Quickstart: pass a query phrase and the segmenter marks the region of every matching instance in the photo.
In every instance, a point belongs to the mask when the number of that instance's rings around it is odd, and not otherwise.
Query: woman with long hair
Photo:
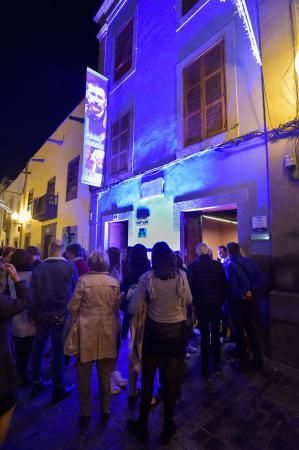
[[[141,399],[138,421],[129,420],[127,426],[129,431],[143,441],[147,441],[148,433],[148,418],[152,398],[155,373],[159,369],[161,386],[163,391],[164,407],[164,421],[161,439],[162,444],[167,444],[175,433],[176,429],[173,419],[178,389],[181,381],[181,369],[185,355],[186,341],[186,321],[187,305],[193,301],[186,275],[183,271],[177,268],[175,256],[166,242],[159,242],[154,245],[152,253],[152,270],[148,271],[140,278],[137,289],[131,301],[129,310],[133,314],[139,314],[146,305],[147,311],[143,340],[142,355],[142,376]]]
[[[117,355],[117,324],[120,299],[119,283],[108,272],[109,259],[106,253],[97,250],[92,252],[88,260],[89,272],[81,276],[77,284],[72,298],[69,303],[68,308],[73,317],[79,324],[78,380],[80,407],[80,421],[82,425],[87,425],[90,417],[90,399],[91,395],[90,380],[93,362],[95,362],[100,385],[100,403],[102,420],[106,421],[110,414],[110,378],[111,368]]]
[[[128,309],[129,307],[130,301],[137,287],[139,279],[144,273],[150,269],[150,262],[147,256],[147,250],[145,246],[141,244],[137,244],[132,247],[129,258],[128,272],[121,285],[121,291],[123,292],[124,314],[122,328],[122,332],[127,334],[131,320],[131,315]],[[138,375],[138,371],[134,370],[130,360],[129,362],[129,402],[134,402],[140,393],[136,390]],[[122,337],[127,337],[123,335]]]
[[[130,326],[130,313],[128,312],[128,308],[129,298],[132,291],[132,287],[138,284],[139,279],[146,271],[150,269],[150,262],[147,256],[147,250],[145,246],[141,244],[137,244],[131,248],[128,260],[128,265],[126,270],[122,277],[121,290],[123,294],[122,306],[123,306],[122,310],[124,313],[122,324],[122,337],[124,340],[127,336]]]
[[[121,324],[120,315],[118,312],[117,329],[117,354],[115,359],[112,365],[111,372],[111,394],[115,395],[120,393],[121,389],[127,386],[128,380],[122,377],[121,373],[117,369],[117,360],[120,347],[121,343]],[[107,251],[108,256],[109,260],[109,266],[108,270],[111,276],[117,280],[120,284],[121,275],[120,271],[121,261],[121,251],[116,247],[109,247]]]

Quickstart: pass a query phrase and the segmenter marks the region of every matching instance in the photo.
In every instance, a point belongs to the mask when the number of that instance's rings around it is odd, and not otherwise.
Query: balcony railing
[[[34,199],[33,205],[32,218],[39,221],[44,221],[53,219],[57,217],[58,195],[50,194],[48,193],[43,196]]]

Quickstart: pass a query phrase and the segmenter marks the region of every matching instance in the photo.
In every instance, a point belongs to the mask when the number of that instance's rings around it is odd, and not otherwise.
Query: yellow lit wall
[[[266,100],[268,104],[267,113],[267,127],[276,127],[280,124],[285,123],[295,118],[296,114],[296,85],[295,62],[294,40],[297,32],[296,5],[298,1],[293,0],[293,8],[290,8],[290,0],[263,0],[260,4],[261,38],[262,44],[263,66],[266,95]]]
[[[46,141],[33,157],[45,160],[42,164],[31,160],[28,164],[28,170],[31,174],[27,176],[25,202],[27,207],[28,193],[32,188],[34,191],[34,198],[40,197],[46,194],[48,180],[55,176],[56,180],[55,194],[58,194],[58,209],[57,218],[49,221],[40,222],[36,220],[32,220],[25,225],[24,233],[30,234],[30,244],[33,245],[41,246],[42,232],[42,226],[45,226],[57,223],[56,234],[56,239],[63,239],[63,228],[70,226],[78,226],[78,242],[87,249],[89,240],[89,225],[88,221],[89,213],[89,191],[88,186],[80,183],[81,158],[81,154],[83,143],[83,124],[77,122],[67,118],[49,138],[59,141],[63,141],[62,145]],[[76,199],[66,202],[66,193],[68,162],[80,154],[80,162],[78,186],[78,194]],[[84,103],[82,102],[71,112],[70,116],[84,118]]]

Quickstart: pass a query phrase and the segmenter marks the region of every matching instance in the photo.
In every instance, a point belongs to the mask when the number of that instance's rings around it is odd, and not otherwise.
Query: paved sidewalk
[[[254,372],[244,375],[234,372],[229,365],[230,358],[223,347],[224,365],[223,375],[213,378],[211,383],[204,382],[200,376],[199,353],[192,355],[191,360],[186,362],[186,381],[183,387],[181,399],[178,403],[176,413],[177,433],[171,444],[167,448],[175,450],[183,450],[204,449],[208,450],[227,449],[261,450],[266,449],[280,450],[297,449],[299,445],[299,385],[298,372],[269,368],[269,376],[264,378]],[[57,405],[50,405],[51,389],[34,400],[29,400],[30,389],[20,391],[21,400],[15,412],[9,436],[3,450],[81,450],[104,449],[119,450],[156,449],[160,448],[159,439],[161,428],[161,419],[162,403],[152,410],[150,421],[150,438],[146,447],[142,445],[126,432],[126,419],[137,416],[138,406],[129,407],[127,401],[127,390],[123,389],[120,395],[112,396],[112,415],[106,427],[99,423],[99,402],[96,376],[93,372],[93,394],[92,403],[93,415],[89,429],[84,432],[80,431],[78,424],[78,397],[76,388],[69,398]],[[119,367],[123,374],[127,376],[127,341],[123,341],[121,349]],[[66,382],[76,382],[75,358],[66,369]],[[45,373],[50,371],[49,361],[45,359]],[[199,337],[195,336],[193,344],[199,347]]]

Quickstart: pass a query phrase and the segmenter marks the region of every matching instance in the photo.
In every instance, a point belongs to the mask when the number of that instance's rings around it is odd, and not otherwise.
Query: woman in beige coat
[[[102,420],[106,421],[110,414],[110,375],[112,363],[117,355],[117,322],[120,299],[120,294],[118,281],[107,273],[109,261],[106,253],[96,250],[90,256],[88,260],[90,272],[80,277],[68,308],[72,315],[79,322],[79,344],[78,367],[78,377],[80,408],[80,422],[83,426],[88,424],[90,416],[90,398],[91,394],[90,379],[93,361],[95,360],[99,382],[101,386],[100,393],[100,403]]]

